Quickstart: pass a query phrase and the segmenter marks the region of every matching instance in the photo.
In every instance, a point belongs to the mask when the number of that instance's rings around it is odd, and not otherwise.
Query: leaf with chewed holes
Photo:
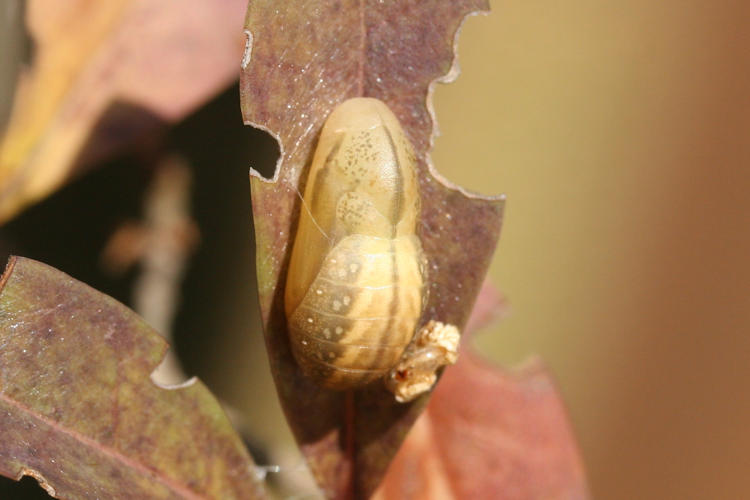
[[[418,419],[392,463],[384,480],[373,499],[431,500],[438,498],[493,498],[499,500],[553,499],[578,500],[589,498],[583,465],[563,404],[553,381],[540,361],[533,360],[514,370],[504,370],[487,362],[475,353],[467,341],[472,331],[485,325],[504,308],[498,293],[489,285],[483,288],[463,339],[464,345],[457,364],[447,369],[424,412]]]
[[[302,374],[291,353],[284,310],[284,286],[300,204],[299,191],[323,122],[338,103],[355,96],[375,97],[386,103],[398,118],[416,153],[422,206],[417,232],[427,259],[429,297],[419,324],[434,320],[462,327],[466,322],[490,261],[500,231],[503,198],[473,195],[441,178],[429,164],[428,153],[436,131],[429,101],[430,90],[435,81],[455,78],[455,42],[458,29],[466,16],[488,8],[487,0],[442,0],[386,2],[354,0],[313,2],[261,0],[251,2],[246,22],[247,45],[241,76],[242,109],[245,122],[270,131],[280,142],[281,158],[272,182],[252,173],[251,186],[257,250],[257,270],[261,311],[272,372],[287,419],[317,480],[327,496],[365,498],[372,494],[404,437],[428,400],[426,395],[409,404],[399,404],[379,383],[351,394],[323,389]]]
[[[0,473],[13,479],[30,474],[52,495],[61,498],[138,498],[241,499],[264,498],[264,489],[249,455],[218,403],[202,383],[194,379],[176,388],[157,387],[149,376],[166,352],[167,344],[131,310],[107,296],[46,265],[26,258],[12,257],[0,284]]]

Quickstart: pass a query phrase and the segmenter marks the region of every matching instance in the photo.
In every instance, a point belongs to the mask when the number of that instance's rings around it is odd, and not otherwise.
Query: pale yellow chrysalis
[[[329,116],[323,127],[308,175],[286,282],[285,305],[293,354],[305,374],[324,386],[336,389],[356,388],[382,377],[398,362],[413,337],[422,311],[424,281],[422,248],[416,232],[420,201],[414,152],[397,118],[383,102],[372,98],[353,98],[339,105]]]

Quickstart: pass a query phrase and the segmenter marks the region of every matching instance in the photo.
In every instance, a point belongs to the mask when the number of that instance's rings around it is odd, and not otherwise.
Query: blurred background
[[[565,2],[494,0],[492,15],[469,18],[459,36],[460,75],[456,83],[435,86],[434,101],[440,132],[432,159],[446,178],[484,194],[507,193],[505,225],[490,275],[512,304],[508,318],[476,338],[477,347],[487,356],[509,367],[536,353],[543,358],[558,382],[579,441],[594,497],[611,499],[735,499],[748,497],[750,390],[750,3],[741,0],[709,2],[694,0],[619,3],[579,0]],[[102,257],[121,227],[145,219],[148,194],[160,169],[165,150],[188,169],[187,208],[199,236],[187,240],[174,321],[175,347],[188,374],[196,374],[242,415],[257,463],[280,464],[292,483],[306,474],[280,412],[269,374],[258,319],[247,167],[271,173],[279,148],[268,135],[242,126],[237,88],[230,82],[178,120],[153,118],[161,131],[158,143],[125,148],[95,169],[21,213],[0,228],[0,250],[39,259],[130,305],[144,265],[113,267]],[[19,69],[36,55],[20,22],[22,2],[5,0],[0,10],[0,124],[8,119]],[[20,490],[4,480],[0,492]]]

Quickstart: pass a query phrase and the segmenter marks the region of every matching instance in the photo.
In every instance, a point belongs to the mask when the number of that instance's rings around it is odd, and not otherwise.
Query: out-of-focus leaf
[[[0,222],[12,217],[18,210],[50,193],[82,168],[135,140],[158,131],[160,123],[177,121],[236,78],[242,49],[242,21],[246,0],[28,0],[27,5],[27,25],[35,45],[33,62],[20,79],[9,124],[0,144]]]
[[[0,294],[0,473],[15,479],[27,474],[36,477],[51,494],[63,498],[258,498],[264,496],[253,462],[214,397],[197,379],[175,389],[158,388],[148,377],[168,349],[166,343],[127,307],[50,267],[25,258],[12,258],[2,279]]]
[[[479,358],[468,345],[468,334],[462,338],[464,345],[457,364],[447,368],[424,413],[420,416],[391,464],[373,500],[423,500],[478,498],[491,498],[499,500],[576,500],[589,498],[583,466],[568,420],[564,406],[550,377],[540,362],[535,360],[514,371],[503,370]],[[496,290],[490,286],[484,286],[466,331],[470,333],[493,319],[504,307]]]
[[[27,52],[26,36],[23,29],[21,0],[4,0],[3,7],[0,11],[0,68],[4,68],[0,72],[0,131],[4,126],[9,115],[13,93],[21,64]]]
[[[419,163],[420,188],[423,201],[419,234],[429,262],[429,297],[421,321],[437,320],[462,327],[468,318],[500,232],[503,199],[472,195],[438,177],[428,164],[427,154],[436,130],[428,101],[430,86],[438,79],[448,80],[454,76],[454,41],[458,28],[467,14],[488,8],[486,0],[326,1],[317,2],[260,0],[251,2],[247,18],[248,42],[241,75],[242,110],[246,123],[269,130],[280,141],[282,157],[273,182],[251,174],[251,187],[256,235],[259,294],[270,363],[285,414],[317,480],[327,496],[366,498],[372,493],[407,432],[427,401],[426,395],[410,404],[400,404],[379,385],[347,394],[322,389],[303,376],[291,355],[283,307],[284,285],[295,223],[300,207],[299,185],[324,119],[337,104],[353,96],[379,97],[395,112],[415,148]]]
[[[481,329],[503,318],[508,314],[509,306],[508,302],[502,293],[486,279],[481,288],[469,318],[466,323],[465,330],[467,337],[462,337],[462,342],[467,342],[468,336]]]

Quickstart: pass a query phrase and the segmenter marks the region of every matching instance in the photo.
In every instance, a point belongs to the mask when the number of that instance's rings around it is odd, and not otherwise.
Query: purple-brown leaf
[[[29,259],[13,257],[2,279],[0,294],[0,473],[15,479],[27,474],[36,477],[50,494],[59,498],[234,498],[251,499],[265,496],[251,459],[214,397],[197,379],[179,388],[167,389],[156,386],[148,377],[166,352],[167,343],[127,307],[52,268]]]
[[[246,22],[248,41],[241,77],[242,110],[246,123],[269,130],[280,141],[281,157],[274,180],[270,182],[253,173],[251,180],[260,302],[271,368],[286,416],[317,480],[327,496],[366,498],[373,492],[405,435],[427,402],[426,396],[410,404],[399,404],[379,385],[347,394],[322,389],[303,376],[291,355],[283,303],[286,272],[300,205],[299,187],[323,122],[335,105],[354,96],[375,97],[385,102],[400,120],[418,156],[422,212],[418,233],[429,262],[429,298],[420,323],[435,320],[463,327],[477,295],[499,234],[503,200],[472,195],[436,176],[426,158],[436,129],[427,100],[432,82],[454,76],[454,38],[465,15],[488,8],[486,0],[376,2],[351,0],[310,2],[261,0],[251,2]]]

